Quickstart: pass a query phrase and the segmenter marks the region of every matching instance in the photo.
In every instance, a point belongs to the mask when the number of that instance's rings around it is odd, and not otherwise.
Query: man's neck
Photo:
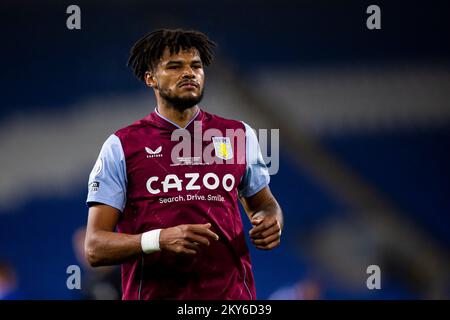
[[[158,103],[157,109],[158,113],[176,124],[180,127],[183,128],[194,118],[197,113],[199,109],[198,105],[196,105],[190,108],[181,111],[172,107],[167,106],[159,104]]]

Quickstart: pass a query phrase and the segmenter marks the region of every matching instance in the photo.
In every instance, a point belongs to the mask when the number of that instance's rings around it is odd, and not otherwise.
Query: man
[[[279,245],[283,221],[281,209],[268,188],[269,176],[261,155],[255,134],[249,126],[241,122],[222,118],[206,112],[197,107],[203,96],[204,80],[204,67],[212,62],[214,44],[202,32],[164,29],[149,33],[133,46],[128,63],[137,77],[154,90],[158,106],[151,114],[110,136],[104,144],[90,177],[87,201],[89,213],[85,243],[85,250],[88,261],[93,266],[122,264],[123,299],[256,299],[254,280],[237,200],[240,199],[253,226],[250,232],[251,241],[257,248],[268,250]],[[176,152],[180,145],[180,136],[186,134],[192,138],[181,152]],[[195,136],[200,132],[216,133],[208,138]],[[239,132],[243,133],[244,145],[239,146]],[[193,145],[194,156],[189,153]]]

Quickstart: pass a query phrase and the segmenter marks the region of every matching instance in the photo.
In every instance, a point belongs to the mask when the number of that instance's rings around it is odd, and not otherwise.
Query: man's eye
[[[195,69],[200,69],[201,67],[201,65],[195,65],[191,67]]]
[[[169,66],[168,69],[177,69],[180,67],[178,66]]]

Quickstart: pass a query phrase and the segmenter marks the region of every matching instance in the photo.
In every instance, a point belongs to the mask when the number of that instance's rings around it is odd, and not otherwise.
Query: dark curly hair
[[[131,49],[127,65],[132,68],[134,73],[137,78],[144,82],[145,72],[154,70],[163,54],[166,47],[169,49],[171,54],[178,53],[180,49],[185,50],[192,48],[197,49],[203,64],[207,66],[210,65],[213,59],[213,50],[216,44],[210,40],[206,35],[200,32],[192,30],[174,29],[159,29],[147,34],[136,42]]]

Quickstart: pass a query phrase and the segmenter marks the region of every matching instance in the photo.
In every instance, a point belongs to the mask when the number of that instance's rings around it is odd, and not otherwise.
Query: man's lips
[[[196,88],[198,87],[198,84],[194,82],[186,82],[182,83],[178,86],[181,87]]]

